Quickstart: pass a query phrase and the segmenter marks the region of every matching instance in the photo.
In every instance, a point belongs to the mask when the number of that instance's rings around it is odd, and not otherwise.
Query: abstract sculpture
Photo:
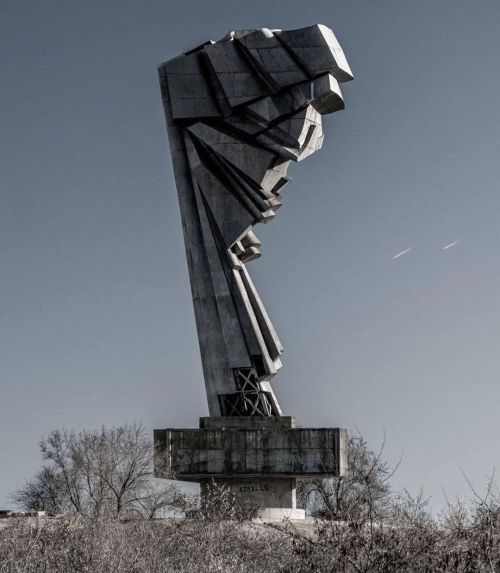
[[[229,485],[238,495],[262,507],[261,517],[302,519],[306,514],[295,506],[296,477],[342,475],[346,468],[345,449],[346,431],[339,428],[296,428],[294,419],[282,414],[270,382],[281,366],[282,346],[245,266],[260,255],[260,243],[252,229],[257,223],[271,220],[281,204],[281,194],[289,179],[287,172],[290,161],[299,161],[320,149],[323,139],[321,116],[344,108],[339,83],[353,78],[343,52],[330,29],[320,25],[290,31],[263,29],[231,32],[220,41],[206,43],[159,66],[162,93],[178,195],[210,416],[200,419],[200,429],[155,429],[155,474],[160,477],[170,477],[173,473],[180,479],[200,482],[203,492],[212,480]]]
[[[246,263],[260,256],[260,243],[252,229],[256,223],[270,221],[282,203],[281,194],[289,179],[287,172],[290,161],[299,161],[320,149],[323,139],[321,116],[344,108],[339,83],[353,78],[343,52],[331,29],[318,25],[293,31],[263,29],[231,32],[218,42],[208,42],[160,66],[160,78],[180,204],[189,271],[210,414],[214,416],[278,416],[282,412],[269,382],[281,366],[280,356],[283,348],[246,268]]]

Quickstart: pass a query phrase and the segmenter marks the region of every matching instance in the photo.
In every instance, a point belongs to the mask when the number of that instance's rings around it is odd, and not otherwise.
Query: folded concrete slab
[[[168,477],[174,475],[177,479],[186,480],[220,479],[276,477],[284,478],[329,477],[344,475],[346,468],[346,430],[338,428],[296,428],[292,417],[222,417],[200,418],[200,429],[169,429],[155,430],[155,472],[158,477]]]

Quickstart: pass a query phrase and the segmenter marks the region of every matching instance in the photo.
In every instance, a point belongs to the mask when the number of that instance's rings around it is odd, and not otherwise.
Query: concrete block
[[[267,477],[272,478],[296,478],[308,476],[325,477],[343,475],[346,467],[346,431],[338,428],[294,428],[292,418],[268,417],[203,418],[198,429],[173,429],[155,430],[155,474],[159,477],[166,477],[173,474],[179,479],[190,480]]]

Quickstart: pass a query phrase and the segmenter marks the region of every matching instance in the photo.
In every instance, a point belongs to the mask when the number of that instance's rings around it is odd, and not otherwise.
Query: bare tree
[[[338,478],[306,480],[299,482],[297,494],[300,504],[305,507],[307,505],[314,516],[337,520],[348,521],[352,523],[378,519],[386,515],[390,509],[391,491],[390,480],[395,470],[391,469],[388,463],[382,459],[383,443],[378,453],[371,450],[365,440],[359,435],[351,435],[348,440],[347,455],[348,464],[347,474]]]
[[[83,483],[84,477],[83,470],[78,450],[78,437],[74,432],[65,430],[55,430],[50,433],[48,437],[40,442],[40,450],[43,458],[52,472],[57,475],[58,480],[61,485],[61,491],[64,495],[68,504],[75,511],[79,513],[83,513],[85,504]]]
[[[138,514],[149,519],[157,517],[160,511],[166,509],[183,511],[186,504],[186,496],[180,492],[179,488],[174,484],[170,482],[165,484],[158,485],[157,480],[153,481],[151,480],[141,488],[140,494],[134,501],[134,507]]]
[[[138,498],[142,497],[142,491],[148,484],[152,469],[153,457],[153,450],[152,445],[146,435],[144,427],[140,424],[129,424],[118,428],[108,429],[102,428],[99,434],[85,433],[85,438],[94,443],[94,447],[91,451],[90,461],[92,472],[104,486],[104,490],[107,495],[107,502],[112,505],[114,513],[118,516],[132,507]],[[94,436],[97,440],[93,441]]]
[[[103,427],[99,430],[77,432],[65,430],[55,430],[39,443],[45,467],[13,495],[13,500],[20,506],[28,510],[49,508],[50,513],[69,511],[84,515],[99,515],[105,513],[118,517],[130,514],[145,513],[149,517],[153,517],[157,511],[179,499],[173,494],[178,488],[165,480],[152,480],[153,446],[142,423],[132,423],[113,428]]]
[[[45,511],[47,515],[57,515],[67,510],[67,500],[64,494],[64,483],[62,482],[60,474],[47,467],[43,467],[31,480],[29,480],[11,496],[13,502],[18,506],[28,510],[36,510]]]

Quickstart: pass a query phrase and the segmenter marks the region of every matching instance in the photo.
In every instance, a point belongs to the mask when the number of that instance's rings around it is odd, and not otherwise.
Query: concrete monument
[[[270,511],[279,507],[278,515],[295,515],[294,487],[296,477],[337,475],[344,470],[344,429],[296,429],[292,418],[283,415],[270,381],[281,367],[282,346],[245,265],[260,256],[261,244],[252,228],[258,223],[269,223],[282,203],[282,192],[290,179],[287,174],[290,161],[300,161],[321,148],[323,140],[322,115],[343,109],[344,104],[339,84],[353,78],[342,49],[330,28],[320,25],[288,31],[266,29],[233,31],[217,42],[207,42],[159,66],[161,88],[181,213],[185,245],[210,416],[202,419],[198,430],[155,430],[157,476],[174,471],[179,478],[204,482],[210,479],[227,482],[238,492],[253,498]]]

